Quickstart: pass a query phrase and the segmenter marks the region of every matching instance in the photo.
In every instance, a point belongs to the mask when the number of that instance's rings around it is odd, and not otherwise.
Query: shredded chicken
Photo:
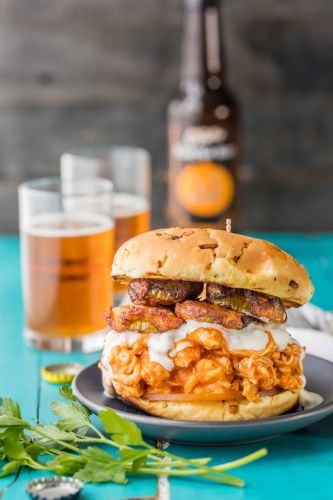
[[[191,341],[191,345],[177,352],[174,358],[174,367],[170,372],[158,363],[150,361],[148,353],[147,342],[150,334],[141,334],[136,342],[130,345],[114,346],[109,359],[113,374],[113,378],[117,383],[117,389],[123,397],[140,396],[150,393],[178,393],[193,394],[218,393],[226,389],[240,391],[244,397],[251,401],[258,401],[261,391],[279,390],[298,390],[302,384],[302,371],[301,358],[302,348],[297,344],[290,344],[280,352],[270,333],[268,343],[263,351],[228,351],[226,343],[221,341],[221,335],[216,336],[216,330],[212,329],[199,329],[191,333],[186,339]],[[180,339],[175,346],[184,341]]]

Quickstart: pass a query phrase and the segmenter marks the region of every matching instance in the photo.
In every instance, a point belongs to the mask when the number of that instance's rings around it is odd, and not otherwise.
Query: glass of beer
[[[63,154],[61,158],[61,177],[66,180],[72,180],[76,178],[86,178],[99,176],[110,179],[114,185],[113,210],[115,221],[115,251],[122,243],[136,235],[149,230],[150,226],[151,198],[151,162],[149,153],[145,150],[140,148],[127,146],[93,146],[95,147],[78,148]],[[115,302],[119,303],[127,288],[117,283],[114,286],[114,294]]]
[[[91,352],[102,349],[106,325],[103,316],[103,311],[110,305],[112,298],[112,282],[110,276],[111,260],[114,244],[114,221],[112,217],[112,182],[107,179],[75,179],[75,181],[65,181],[59,178],[44,178],[25,182],[19,188],[19,200],[22,280],[24,304],[26,320],[24,334],[27,343],[38,348],[50,350]]]

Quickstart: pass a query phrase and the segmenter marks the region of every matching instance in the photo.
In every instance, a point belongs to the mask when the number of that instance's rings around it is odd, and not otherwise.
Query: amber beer
[[[185,18],[181,73],[180,96],[169,105],[169,184],[168,217],[171,224],[185,226],[189,225],[219,227],[224,224],[225,218],[232,218],[234,227],[239,225],[238,209],[239,145],[239,133],[237,105],[226,84],[225,60],[222,49],[220,0],[184,0],[185,8]]]
[[[22,268],[26,316],[26,326],[27,334],[61,337],[78,337],[105,329],[105,323],[102,312],[110,305],[112,283],[110,278],[111,258],[113,252],[114,230],[113,223],[109,217],[100,214],[60,213],[50,213],[31,218],[28,226],[21,229]]]
[[[115,221],[115,250],[117,250],[124,242],[141,233],[148,231],[150,227],[150,205],[147,199],[141,196],[127,193],[114,193],[114,205],[113,205]],[[127,287],[118,283],[114,283],[114,289],[115,295],[119,297],[126,292]]]
[[[114,203],[113,207],[114,211],[116,234],[116,249],[129,239],[141,233],[149,230],[150,224],[150,206],[148,201],[143,197],[126,193],[114,193]]]
[[[93,146],[86,148],[77,148],[62,155],[61,160],[61,178],[71,180],[83,178],[93,179],[98,175],[112,181],[114,189],[111,215],[115,220],[115,251],[126,241],[139,234],[149,230],[150,225],[151,173],[151,162],[149,153],[145,149],[129,146]],[[123,299],[127,288],[117,282],[114,287],[114,299],[117,304]]]

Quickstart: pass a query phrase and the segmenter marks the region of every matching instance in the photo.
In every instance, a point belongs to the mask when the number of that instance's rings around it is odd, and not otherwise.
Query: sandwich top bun
[[[258,402],[249,402],[245,398],[240,400],[220,401],[181,402],[169,401],[152,401],[141,398],[127,398],[131,403],[142,410],[152,415],[164,418],[182,420],[205,421],[224,421],[254,419],[260,419],[280,415],[291,409],[297,405],[299,398],[299,391],[294,392],[287,390],[271,396],[262,396]]]
[[[112,275],[115,280],[125,282],[135,278],[172,279],[220,283],[230,287],[249,289],[278,297],[286,301],[301,305],[310,300],[314,291],[312,283],[306,269],[291,256],[272,243],[263,240],[215,229],[187,228],[177,228],[172,228],[156,230],[141,234],[124,243],[117,251],[113,262]]]

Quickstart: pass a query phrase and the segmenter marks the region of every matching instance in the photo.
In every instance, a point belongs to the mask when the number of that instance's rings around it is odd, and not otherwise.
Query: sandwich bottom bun
[[[258,402],[250,402],[245,399],[240,400],[196,402],[154,401],[135,397],[125,399],[130,403],[149,414],[162,418],[193,421],[229,421],[253,419],[259,419],[281,415],[297,405],[300,391],[294,392],[287,390],[271,396],[262,396]]]

